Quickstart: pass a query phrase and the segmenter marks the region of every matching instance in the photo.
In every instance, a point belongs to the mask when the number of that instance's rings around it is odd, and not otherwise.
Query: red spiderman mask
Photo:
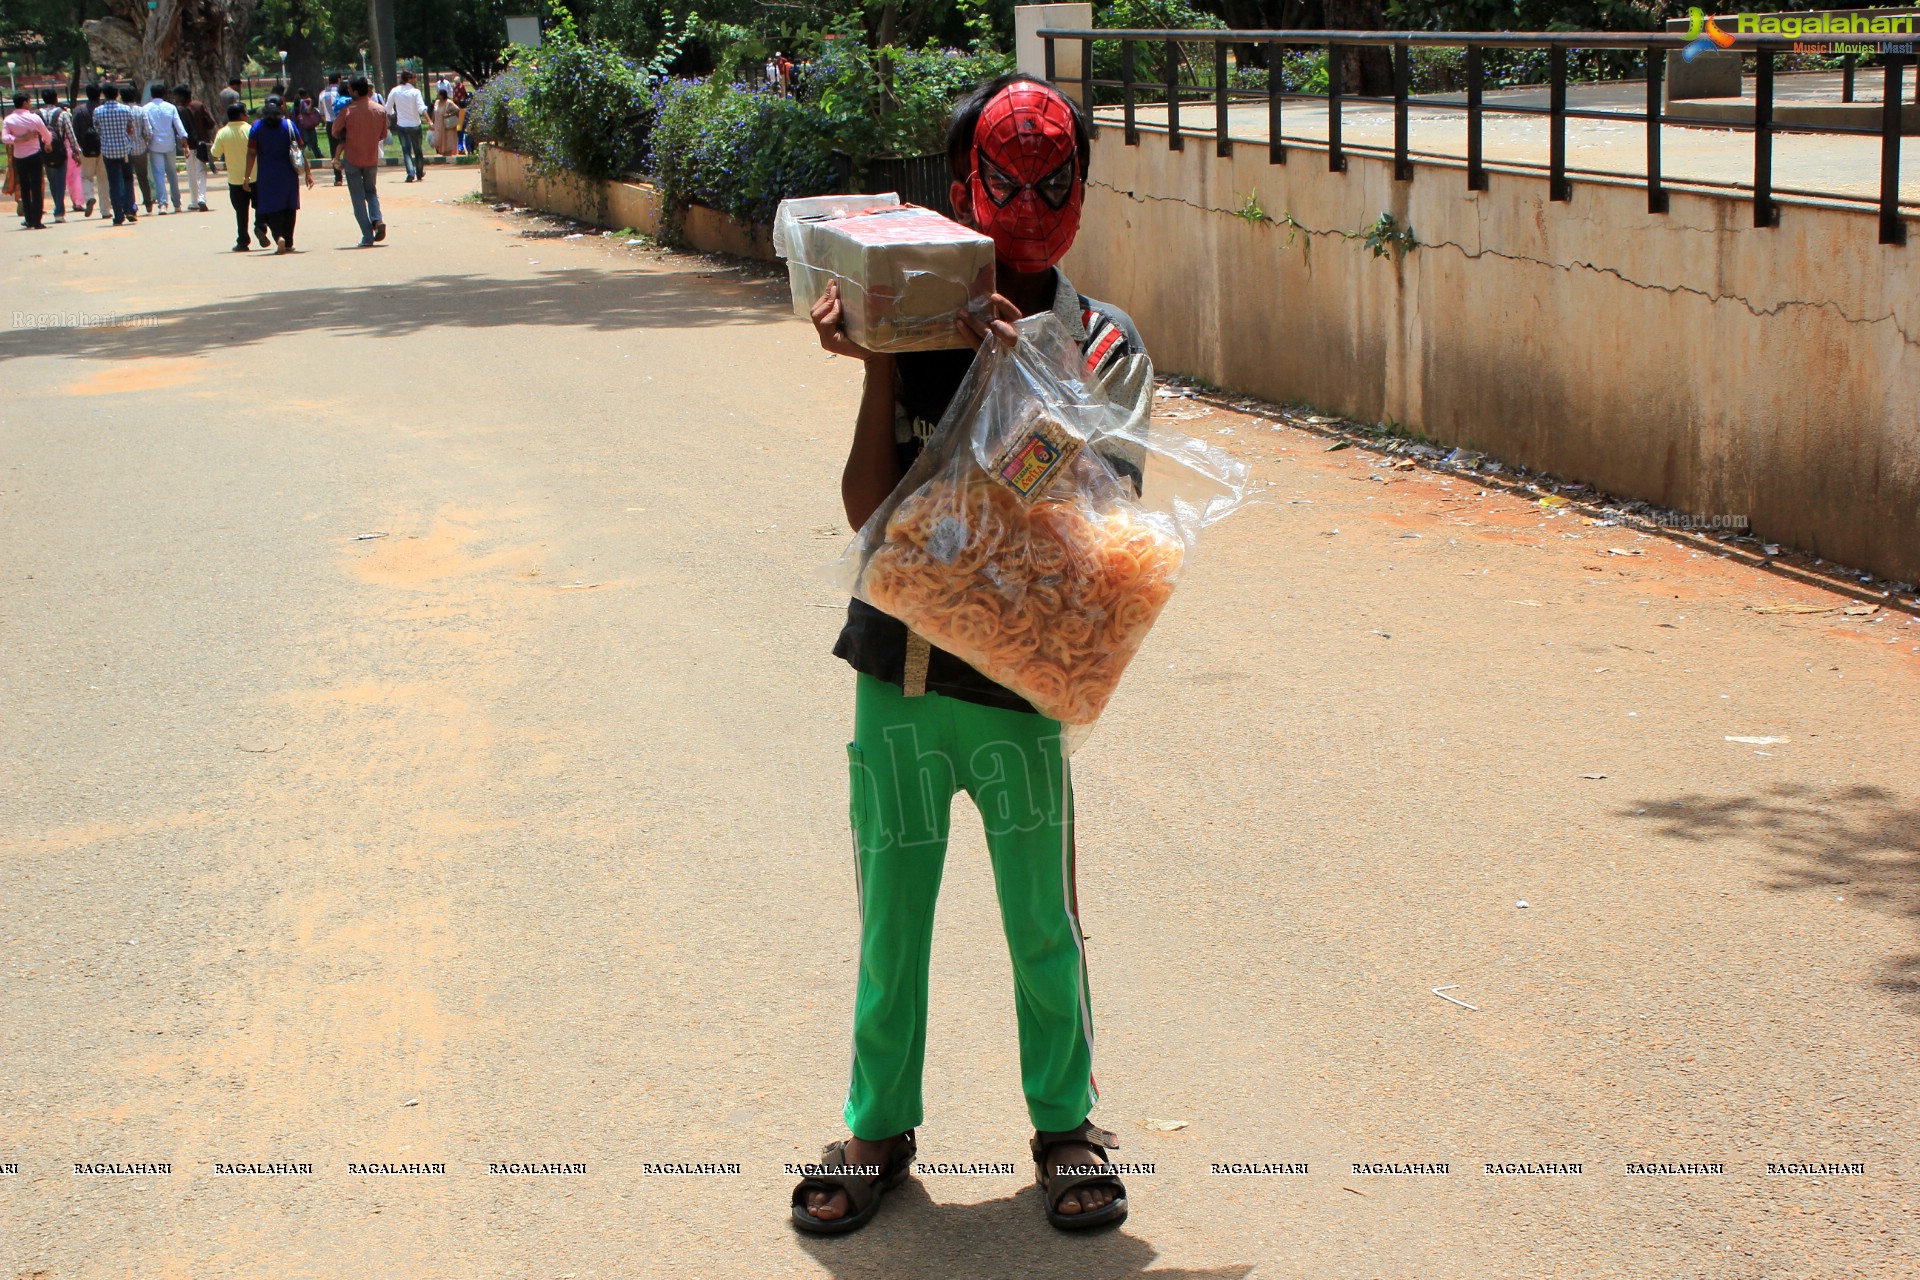
[[[998,258],[1013,270],[1035,274],[1057,264],[1071,246],[1079,225],[1083,190],[1077,163],[1075,122],[1069,105],[1051,88],[1037,83],[1017,82],[997,93],[983,108],[975,130],[974,166],[969,185],[975,226],[994,241]]]

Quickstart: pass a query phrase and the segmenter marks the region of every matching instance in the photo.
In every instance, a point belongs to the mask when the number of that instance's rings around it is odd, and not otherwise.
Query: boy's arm
[[[843,507],[854,530],[859,530],[899,483],[902,475],[894,440],[894,382],[896,367],[893,355],[869,351],[849,340],[842,326],[843,309],[837,280],[833,280],[809,313],[824,350],[862,360],[865,365],[865,381],[854,436],[842,477]]]
[[[858,531],[897,486],[902,476],[894,439],[894,382],[896,367],[893,355],[873,354],[866,360],[865,386],[842,482],[843,505],[852,528]]]

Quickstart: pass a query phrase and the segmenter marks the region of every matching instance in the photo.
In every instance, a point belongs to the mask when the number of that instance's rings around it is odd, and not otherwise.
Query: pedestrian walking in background
[[[175,88],[175,102],[188,132],[186,166],[187,171],[189,207],[197,211],[209,211],[206,200],[208,171],[211,164],[211,143],[216,130],[212,115],[205,104],[193,98],[189,86],[181,85]]]
[[[148,144],[149,167],[156,201],[162,214],[182,211],[177,158],[188,135],[184,121],[162,85],[152,84],[149,91],[149,100],[144,109],[152,136]]]
[[[468,113],[471,94],[464,78],[456,78],[452,95],[452,100],[458,111],[457,137],[459,153],[464,155],[471,153],[471,144],[468,135]]]
[[[26,229],[44,229],[44,183],[46,154],[53,144],[53,135],[40,115],[30,109],[30,96],[24,90],[13,94],[13,110],[0,124],[0,139],[4,139],[9,159],[9,166]]]
[[[431,112],[433,146],[436,154],[442,157],[454,156],[457,152],[457,110],[451,100],[449,91],[440,91]]]
[[[295,93],[296,110],[292,113],[295,124],[300,129],[303,145],[309,154],[309,161],[320,158],[321,152],[318,136],[324,122],[317,104],[305,89],[300,89]]]
[[[227,87],[221,90],[219,94],[219,106],[223,116],[227,107],[238,105],[242,105],[242,81],[238,78],[228,80]]]
[[[120,101],[121,88],[110,83],[102,87],[103,101],[92,113],[92,122],[97,134],[107,185],[108,199],[115,227],[136,221],[133,172],[135,165],[132,149],[145,116],[129,105]]]
[[[422,121],[426,113],[426,102],[413,83],[414,75],[412,71],[402,71],[400,84],[393,89],[386,106],[397,134],[407,182],[424,180],[424,168],[421,140]]]
[[[269,95],[249,135],[248,152],[254,178],[254,197],[257,219],[271,233],[278,254],[292,254],[302,178],[310,188],[313,179],[305,164],[298,128],[285,116],[282,99]]]
[[[361,233],[360,247],[368,247],[385,238],[386,232],[377,194],[377,181],[390,120],[384,109],[373,102],[370,82],[364,76],[357,76],[350,82],[351,96],[346,106],[337,112],[335,125],[339,142],[337,159],[342,162],[355,218]]]
[[[348,104],[350,96],[342,85],[340,73],[330,73],[328,84],[316,101],[322,117],[320,133],[326,141],[326,154],[331,162],[335,187],[342,184],[342,175],[338,159],[339,144],[333,128],[338,112]]]
[[[99,135],[93,121],[93,114],[101,102],[101,87],[96,83],[90,83],[85,90],[86,101],[76,106],[72,113],[72,122],[79,147],[82,197],[86,216],[92,217],[97,203],[107,201],[106,169],[101,156]]]
[[[72,121],[72,113],[61,105],[58,87],[50,86],[43,91],[43,105],[38,112],[52,134],[52,142],[47,152],[45,177],[51,198],[55,223],[64,223],[66,206],[70,196],[77,202],[77,172],[79,148]]]
[[[150,216],[154,210],[154,197],[148,153],[151,141],[151,127],[149,118],[140,103],[137,86],[127,85],[122,89],[122,100],[131,113],[130,135],[133,150],[129,158],[134,178],[140,192],[141,204]]]
[[[227,122],[215,136],[210,148],[211,154],[225,169],[230,203],[235,214],[237,239],[233,252],[249,252],[249,219],[252,203],[252,172],[249,146],[250,130],[243,107],[236,102],[227,108]]]

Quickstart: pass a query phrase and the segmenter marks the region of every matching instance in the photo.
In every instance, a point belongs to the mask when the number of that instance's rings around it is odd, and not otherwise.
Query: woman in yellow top
[[[248,234],[248,215],[252,202],[252,174],[248,152],[249,130],[243,107],[234,103],[226,109],[227,122],[211,142],[211,155],[223,164],[227,177],[229,197],[236,217],[237,241],[233,251],[244,252],[250,249]]]

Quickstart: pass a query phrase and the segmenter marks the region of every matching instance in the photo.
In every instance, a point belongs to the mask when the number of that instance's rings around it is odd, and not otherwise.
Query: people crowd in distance
[[[14,92],[0,128],[7,158],[4,194],[13,198],[22,229],[37,231],[75,219],[110,218],[114,227],[135,225],[141,217],[210,211],[206,189],[214,175],[224,176],[236,226],[235,253],[272,246],[278,254],[293,253],[301,191],[314,185],[313,167],[327,162],[335,187],[347,186],[362,249],[387,238],[376,185],[390,135],[396,139],[406,183],[426,180],[426,142],[441,159],[471,154],[466,115],[472,94],[464,78],[443,72],[433,83],[431,101],[405,70],[389,95],[381,95],[364,75],[332,73],[319,93],[275,82],[257,106],[249,106],[245,82],[233,78],[210,105],[197,99],[188,85],[92,83],[71,103],[58,85]]]

